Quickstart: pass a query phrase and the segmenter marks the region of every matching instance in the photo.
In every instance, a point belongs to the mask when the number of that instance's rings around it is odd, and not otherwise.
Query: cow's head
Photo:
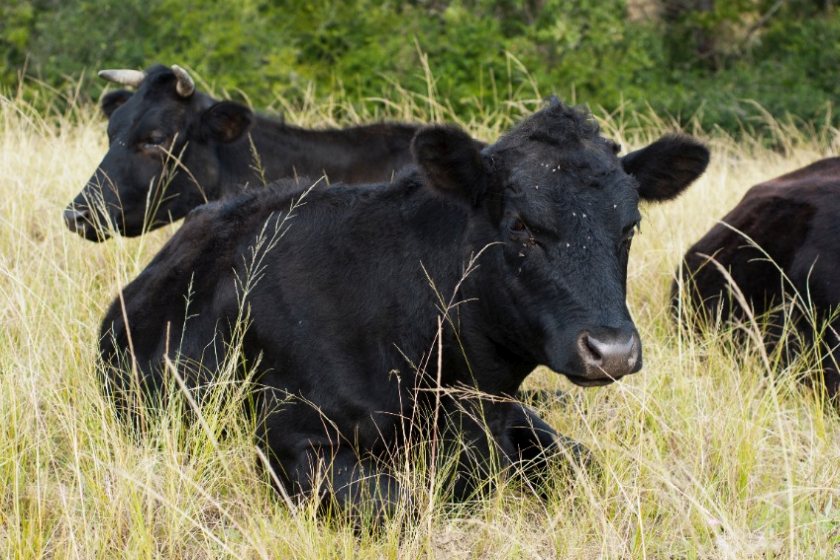
[[[120,90],[107,93],[102,100],[102,109],[108,119],[109,150],[88,182],[63,213],[68,229],[94,241],[106,239],[113,229],[126,236],[135,236],[184,216],[189,210],[213,197],[219,185],[220,160],[217,149],[219,145],[234,142],[247,132],[253,120],[253,113],[245,106],[227,101],[217,102],[208,96],[195,91],[195,85],[189,75],[179,67],[154,66],[145,72],[130,70],[104,70],[99,75],[107,80],[138,88],[135,92]]]
[[[544,364],[580,385],[601,385],[637,371],[642,367],[641,341],[626,306],[626,273],[631,242],[640,222],[639,200],[666,200],[677,195],[703,172],[709,160],[709,150],[692,138],[672,134],[623,157],[618,157],[619,146],[599,134],[598,126],[589,116],[555,101],[514,128],[497,142],[479,152],[470,138],[459,130],[442,126],[420,130],[413,144],[414,155],[429,184],[470,206],[475,250],[492,243],[481,258],[475,279],[489,337],[507,355],[529,365]]]

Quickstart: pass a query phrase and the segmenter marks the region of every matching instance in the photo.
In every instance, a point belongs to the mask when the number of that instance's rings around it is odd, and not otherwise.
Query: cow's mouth
[[[88,222],[80,222],[72,223],[66,220],[64,221],[71,232],[75,233],[89,241],[96,242],[102,242],[108,239],[112,236],[110,230],[99,228]]]
[[[604,378],[592,378],[570,374],[565,374],[568,379],[575,385],[583,387],[595,387],[608,385],[616,381],[619,378],[602,377]]]

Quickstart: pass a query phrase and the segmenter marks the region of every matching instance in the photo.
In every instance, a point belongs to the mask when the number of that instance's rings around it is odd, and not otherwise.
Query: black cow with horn
[[[395,172],[411,161],[410,143],[418,127],[410,124],[383,123],[339,129],[312,130],[291,126],[281,121],[256,115],[246,106],[230,101],[220,101],[198,91],[191,76],[181,67],[156,65],[143,72],[135,70],[104,70],[98,73],[103,79],[137,89],[112,91],[102,98],[102,110],[108,118],[109,149],[89,181],[64,211],[64,219],[69,229],[92,241],[102,241],[114,231],[126,236],[136,236],[181,218],[198,205],[278,178],[301,176],[318,177],[324,175],[330,180],[350,183],[389,181]]]

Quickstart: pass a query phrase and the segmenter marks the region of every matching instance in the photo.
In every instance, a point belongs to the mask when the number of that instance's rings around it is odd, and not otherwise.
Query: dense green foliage
[[[402,90],[432,94],[466,117],[520,95],[554,95],[614,111],[646,109],[675,116],[685,124],[695,117],[707,128],[717,125],[731,131],[754,126],[761,112],[752,100],[779,119],[790,113],[804,123],[821,122],[840,95],[840,12],[837,0],[633,0],[415,0],[408,2],[381,0],[312,1],[214,0],[5,0],[0,6],[0,85],[13,88],[23,72],[56,87],[80,84],[83,95],[94,99],[105,85],[90,78],[99,67],[144,67],[154,62],[178,63],[190,69],[217,91],[242,92],[255,106],[269,106],[280,96],[293,101],[314,94],[316,99],[341,89],[345,97],[363,104],[373,98],[396,98]]]

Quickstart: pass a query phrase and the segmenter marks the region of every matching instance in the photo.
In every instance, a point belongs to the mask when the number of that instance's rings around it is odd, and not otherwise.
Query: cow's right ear
[[[227,101],[223,101],[214,104],[202,113],[200,125],[202,137],[224,143],[229,143],[237,140],[250,129],[254,120],[253,112],[247,107],[238,103]]]
[[[101,100],[101,108],[106,118],[110,118],[114,111],[126,102],[132,96],[132,92],[125,90],[118,90],[107,93]]]
[[[415,161],[423,172],[429,185],[444,192],[463,197],[475,206],[481,200],[487,189],[488,173],[477,143],[467,134],[459,128],[451,126],[436,126],[424,128],[418,131],[413,139],[411,149]]]
[[[647,146],[623,156],[621,162],[625,172],[635,177],[639,183],[639,192],[641,200],[654,201],[663,201],[675,198],[703,173],[708,165],[710,156],[708,148],[697,140],[689,136],[674,134],[668,134]]]

